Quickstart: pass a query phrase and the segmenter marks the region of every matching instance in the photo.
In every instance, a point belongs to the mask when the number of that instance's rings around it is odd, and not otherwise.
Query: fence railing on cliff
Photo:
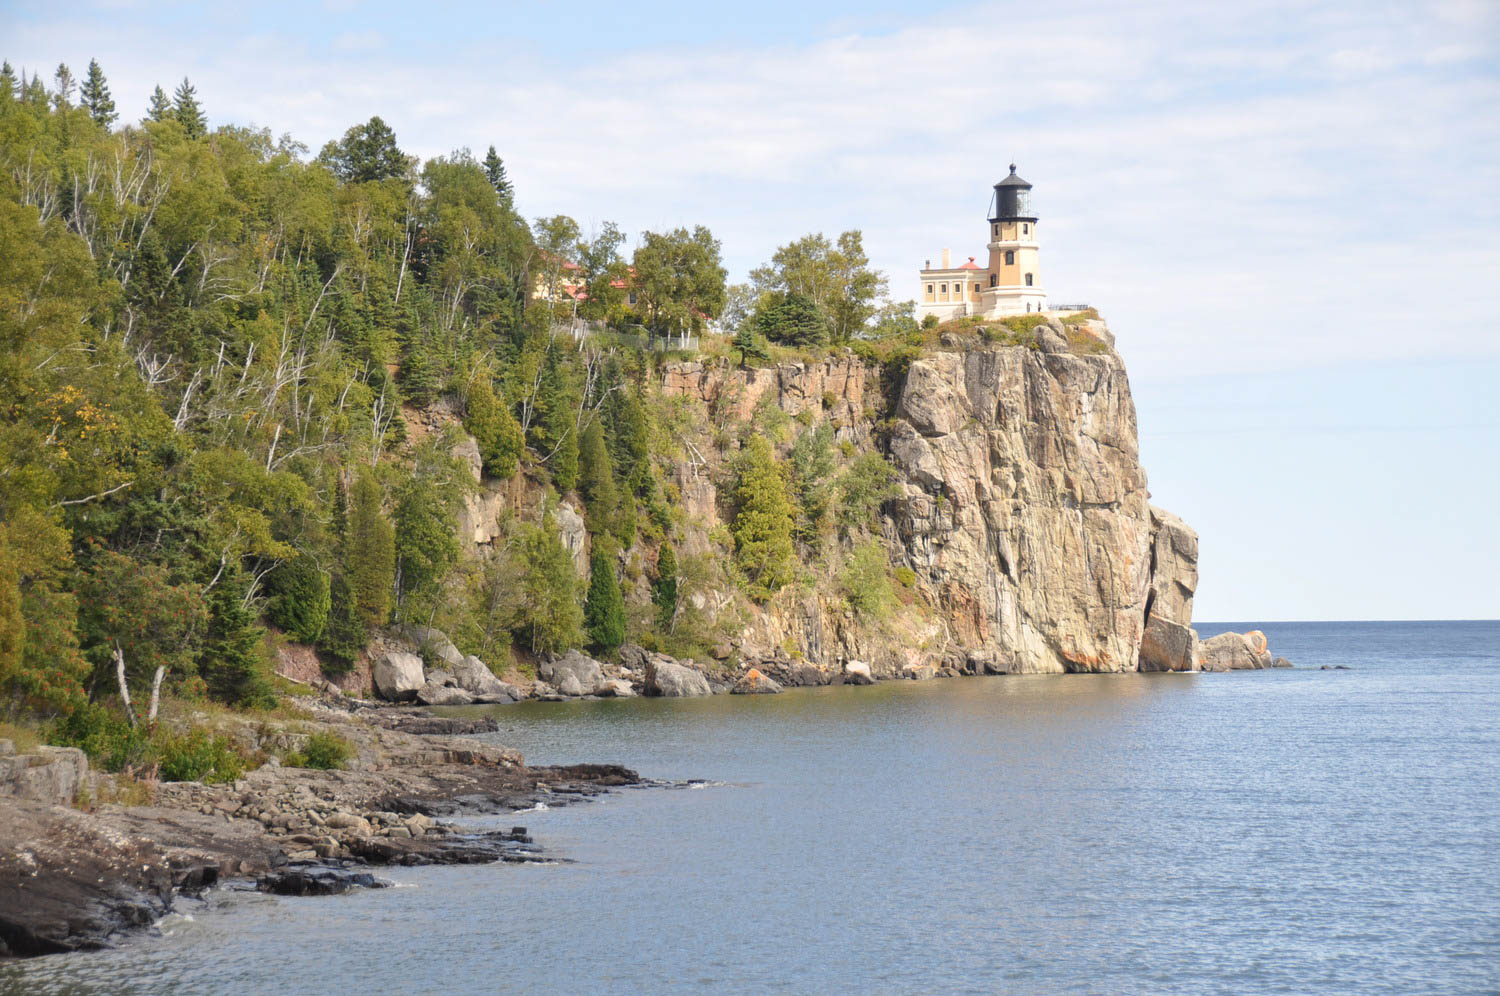
[[[639,331],[612,331],[604,323],[578,321],[558,323],[553,328],[559,334],[570,334],[577,343],[585,339],[603,344],[659,352],[683,351],[692,352],[700,349],[702,339],[696,335],[686,334],[663,337],[651,335],[644,327],[636,326]]]

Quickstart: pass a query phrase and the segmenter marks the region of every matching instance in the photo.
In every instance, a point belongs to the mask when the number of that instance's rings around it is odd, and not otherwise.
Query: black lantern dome
[[[1012,163],[1009,168],[1010,172],[1008,176],[994,186],[994,193],[991,201],[990,222],[1013,221],[1025,221],[1034,223],[1038,220],[1034,212],[1031,196],[1032,185],[1016,174],[1016,165]]]

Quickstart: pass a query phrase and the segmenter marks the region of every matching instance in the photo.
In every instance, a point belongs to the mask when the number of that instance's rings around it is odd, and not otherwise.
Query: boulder
[[[373,832],[370,822],[363,817],[343,811],[336,811],[325,818],[323,826],[330,829],[344,829],[351,830],[362,836],[367,836]]]
[[[651,655],[642,646],[631,644],[624,644],[618,650],[618,657],[623,667],[636,672],[643,672]]]
[[[1139,653],[1139,671],[1146,672],[1191,671],[1197,667],[1199,643],[1197,633],[1191,627],[1166,620],[1153,612],[1148,618]]]
[[[383,655],[376,661],[372,670],[372,678],[377,694],[388,701],[411,701],[425,684],[422,658],[415,654],[399,652],[390,652]]]
[[[852,685],[874,685],[874,680],[869,663],[852,659],[844,665],[844,683]]]
[[[563,694],[574,695],[593,694],[603,680],[601,663],[574,649],[564,654],[542,662],[538,669],[540,678],[557,687]],[[578,691],[569,691],[565,683],[572,677]]]
[[[1279,669],[1295,667],[1286,657],[1277,656],[1273,659],[1271,667]]]
[[[1198,657],[1201,671],[1224,671],[1246,669],[1261,669],[1271,664],[1269,652],[1264,651],[1258,652],[1254,649],[1256,642],[1242,634],[1227,632],[1201,642]]]
[[[402,625],[398,630],[405,639],[426,656],[430,656],[449,665],[457,665],[463,661],[463,656],[442,631],[429,627],[413,625]]]
[[[559,694],[570,697],[580,697],[587,694],[577,677],[571,674],[565,674],[557,686]]]
[[[86,754],[78,748],[47,746],[37,747],[33,753],[15,754],[13,743],[3,741],[11,746],[8,755],[0,758],[0,795],[54,805],[73,805],[79,793],[88,783],[88,763]]]
[[[622,679],[608,679],[601,684],[595,693],[603,697],[611,697],[624,698],[635,697],[636,693],[630,682]]]
[[[485,695],[489,696],[509,694],[514,690],[494,675],[486,665],[476,656],[469,655],[464,657],[450,668],[452,674],[458,687],[475,696]],[[517,697],[511,693],[512,698]]]
[[[667,697],[701,697],[713,694],[709,681],[701,672],[662,655],[653,655],[647,662],[645,685],[647,695]]]
[[[471,704],[474,700],[472,695],[462,689],[457,687],[429,682],[417,692],[416,699],[420,704],[429,706],[462,705]]]
[[[938,668],[934,665],[929,663],[906,663],[902,669],[902,677],[912,680],[929,680],[936,677]]]
[[[1065,353],[1069,351],[1069,345],[1067,339],[1057,331],[1049,326],[1038,326],[1035,331],[1037,348],[1044,353]]]
[[[778,683],[755,668],[752,668],[738,680],[730,690],[732,694],[773,694],[782,692],[782,687]]]

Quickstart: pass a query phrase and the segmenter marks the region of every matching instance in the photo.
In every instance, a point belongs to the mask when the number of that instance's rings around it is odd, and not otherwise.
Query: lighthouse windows
[[[1007,250],[1005,253],[1005,265],[1013,265],[1015,261],[1015,255],[1013,250]]]
[[[1029,224],[1022,224],[1022,235],[1029,235]]]
[[[1025,284],[1028,286],[1033,286],[1033,274],[1027,273],[1025,276]]]
[[[995,224],[993,227],[993,236],[997,238],[999,237],[999,225]]]

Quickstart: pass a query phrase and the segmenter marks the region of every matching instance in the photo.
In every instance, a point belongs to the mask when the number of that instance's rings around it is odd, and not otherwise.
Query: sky
[[[78,0],[66,5],[0,0],[0,55],[29,72],[99,60],[125,115],[143,114],[150,90],[190,76],[212,123],[257,124],[316,148],[375,113],[388,121],[404,150],[426,157],[496,145],[529,218],[566,212],[588,229],[610,219],[628,233],[704,223],[720,238],[732,281],[802,234],[859,229],[895,300],[914,298],[923,259],[983,254],[990,189],[1012,161],[1034,186],[1043,283],[1052,301],[1094,304],[1109,322],[1130,370],[1153,501],[1183,516],[1201,535],[1198,619],[1500,618],[1500,403],[1500,1],[1243,0],[1239,2],[857,3],[481,3],[265,2],[252,5]]]

